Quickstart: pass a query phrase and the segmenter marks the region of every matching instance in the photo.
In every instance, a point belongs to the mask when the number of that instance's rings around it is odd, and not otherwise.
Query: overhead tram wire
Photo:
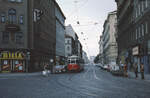
[[[81,5],[79,5],[81,6],[72,11],[70,15],[69,14],[67,18],[68,20],[71,16],[72,18],[72,14],[73,16],[78,10],[82,8],[87,4],[89,0],[85,0],[85,2]],[[79,0],[78,1],[79,3]],[[80,2],[81,2],[81,1],[80,0]]]

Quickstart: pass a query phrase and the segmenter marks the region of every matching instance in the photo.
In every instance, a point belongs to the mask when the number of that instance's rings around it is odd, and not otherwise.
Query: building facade
[[[66,59],[68,56],[72,56],[74,53],[75,42],[73,38],[71,36],[67,35],[65,35],[65,55]]]
[[[149,52],[150,46],[149,48],[150,33],[149,35],[150,29],[149,27],[150,23],[150,17],[149,19],[150,11],[150,1],[148,0],[116,0],[117,6],[117,13],[118,21],[118,35],[117,33],[118,38],[117,39],[119,52],[119,57],[118,57],[123,63],[127,63],[130,69],[132,69],[134,64],[137,63],[139,67],[141,63],[144,63],[145,73],[150,73],[150,57]],[[139,70],[140,72],[140,69]]]
[[[66,18],[63,13],[61,9],[57,3],[56,1],[55,3],[55,10],[56,24],[56,65],[64,65],[65,61],[65,20]]]
[[[99,61],[102,65],[103,63],[103,59],[104,61],[103,56],[103,36],[101,34],[99,42]]]
[[[88,64],[89,62],[89,60],[86,52],[84,50],[82,53],[82,57],[84,61],[85,64]]]
[[[103,26],[104,28],[102,35],[103,37],[102,36],[103,40],[103,55],[104,61],[103,63],[107,64],[112,62],[116,62],[118,52],[117,49],[117,44],[115,35],[117,31],[116,32],[116,27],[115,27],[117,22],[116,11],[112,12],[111,11],[108,15],[108,16]]]
[[[66,43],[67,41],[68,40],[72,41],[70,43],[72,44],[71,51],[72,53],[69,55],[75,55],[80,57],[81,59],[82,57],[82,44],[80,42],[77,34],[74,30],[71,25],[67,25],[69,26],[66,26]],[[67,56],[68,52],[67,50],[69,50],[68,44],[66,47],[66,51],[65,51]],[[70,38],[68,38],[68,37],[69,37]],[[70,53],[70,52],[69,51],[69,53]]]
[[[55,32],[55,13],[54,0],[45,1],[37,0],[0,0],[0,30],[0,71],[3,72],[23,72],[34,71],[43,70],[43,66],[48,63],[49,63],[50,58],[54,58],[55,54],[56,35]]]

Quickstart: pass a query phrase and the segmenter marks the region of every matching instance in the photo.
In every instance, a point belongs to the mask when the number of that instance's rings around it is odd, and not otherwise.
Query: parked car
[[[67,72],[67,65],[62,65],[61,73],[62,72],[64,72],[62,73]]]
[[[109,65],[105,64],[107,65],[104,65],[103,68],[104,70],[108,70],[109,69]]]
[[[64,70],[64,66],[62,65],[56,65],[54,68],[54,73],[62,73]]]

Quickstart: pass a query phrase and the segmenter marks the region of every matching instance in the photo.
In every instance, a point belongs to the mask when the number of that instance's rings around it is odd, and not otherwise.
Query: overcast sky
[[[71,24],[78,35],[81,42],[83,46],[83,50],[85,50],[88,54],[88,56],[96,56],[99,52],[99,46],[98,44],[99,38],[103,30],[103,24],[107,17],[108,12],[110,12],[116,10],[116,5],[115,0],[56,0],[59,4],[63,12],[66,17],[66,25]],[[77,24],[78,20],[80,24]],[[81,33],[82,32],[84,33]]]

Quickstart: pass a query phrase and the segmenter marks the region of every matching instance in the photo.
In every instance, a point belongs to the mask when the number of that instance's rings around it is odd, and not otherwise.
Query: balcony
[[[9,24],[5,25],[5,30],[8,31],[12,32],[16,32],[20,30],[20,27],[18,25],[14,24]]]

